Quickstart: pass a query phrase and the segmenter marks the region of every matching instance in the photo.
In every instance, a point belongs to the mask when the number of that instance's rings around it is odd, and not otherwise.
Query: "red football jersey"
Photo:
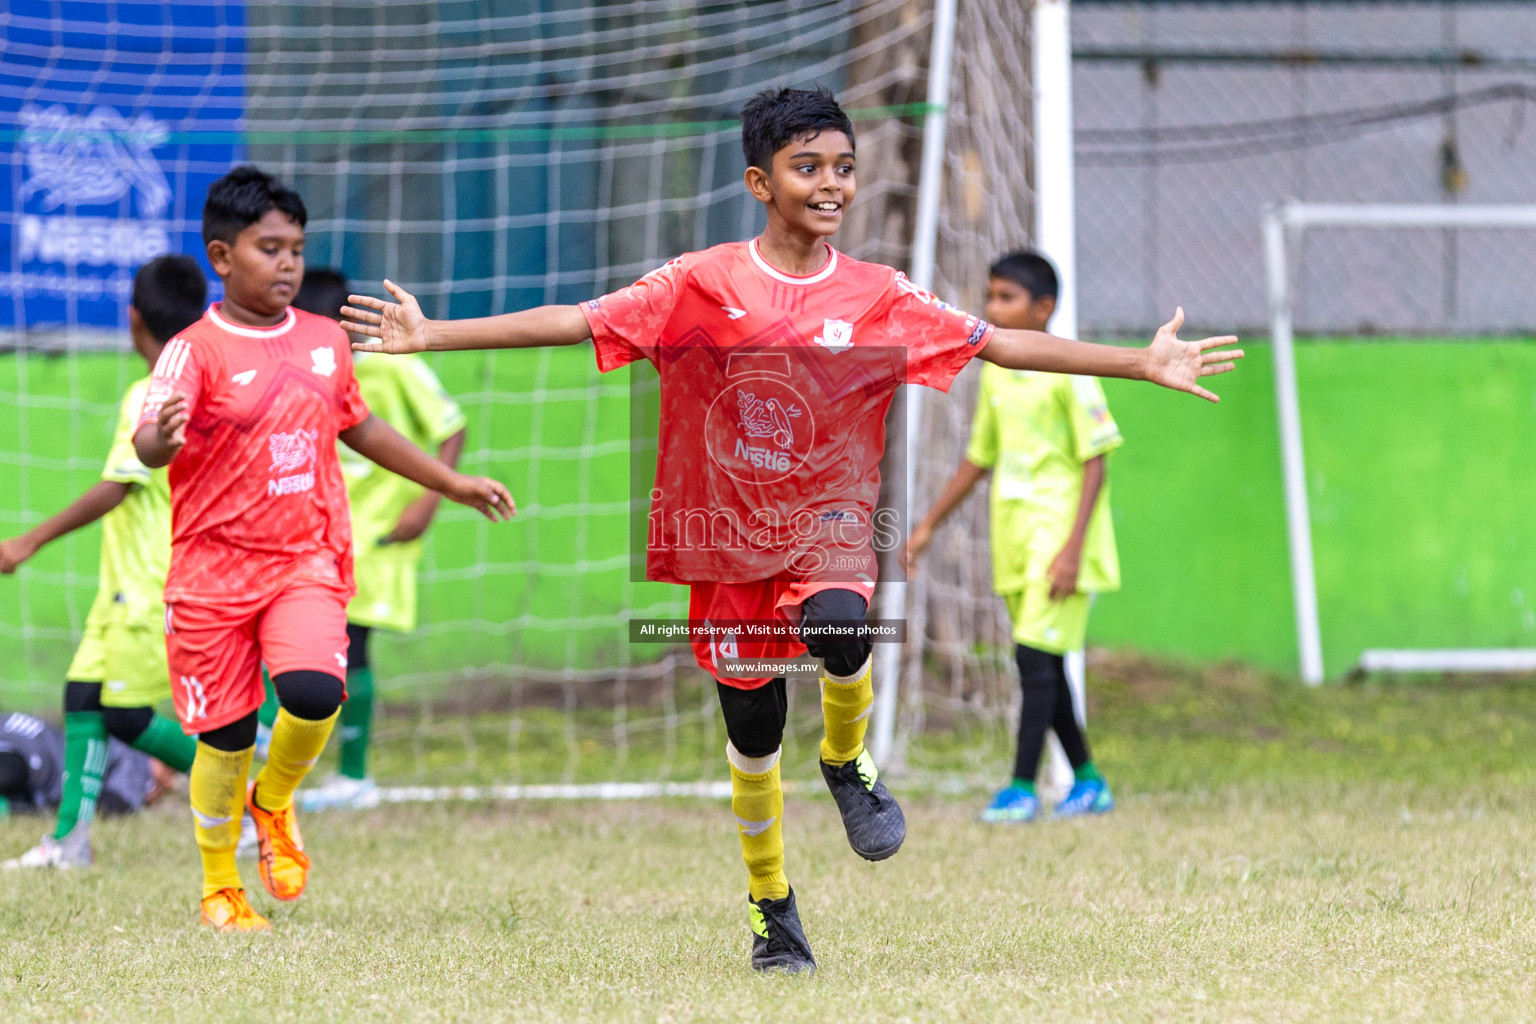
[[[829,248],[827,264],[814,275],[795,277],[768,265],[753,242],[727,244],[680,257],[619,291],[583,305],[593,335],[599,368],[604,372],[643,358],[654,364],[660,378],[657,472],[649,523],[647,578],[672,582],[742,582],[765,579],[873,581],[872,541],[894,537],[895,517],[877,511],[886,414],[897,386],[907,382],[945,389],[992,335],[990,325],[934,298],[888,266],[853,260]]]
[[[172,495],[172,551],[165,600],[240,606],[259,605],[300,576],[333,585],[348,597],[353,593],[350,511],[336,450],[337,436],[369,415],[355,379],[348,336],[333,320],[289,308],[283,324],[266,329],[239,326],[220,318],[217,304],[169,343],[156,365],[139,424],[154,424],[163,403],[175,392],[187,396],[190,415],[185,444],[168,468]]]

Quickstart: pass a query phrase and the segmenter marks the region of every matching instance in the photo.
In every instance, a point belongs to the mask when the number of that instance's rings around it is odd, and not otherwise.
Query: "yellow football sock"
[[[732,809],[738,826],[744,859],[749,873],[749,892],[753,900],[786,898],[790,892],[784,869],[784,848],[782,830],[783,797],[780,778],[779,751],[765,757],[750,758],[743,755],[728,743],[727,752],[732,778]]]
[[[203,864],[203,897],[208,896],[224,888],[243,888],[236,862],[236,850],[240,837],[249,767],[253,757],[254,747],[234,752],[219,750],[199,741],[189,776],[190,801],[194,822],[194,829]]]
[[[290,714],[286,709],[280,709],[273,727],[268,761],[256,778],[256,803],[264,811],[282,810],[291,804],[294,791],[319,758],[339,716],[339,711],[322,720],[302,719]]]
[[[843,678],[824,672],[821,678],[822,704],[824,719],[824,736],[820,745],[820,758],[829,765],[838,766],[855,759],[863,750],[869,715],[873,704],[872,655],[854,676]]]

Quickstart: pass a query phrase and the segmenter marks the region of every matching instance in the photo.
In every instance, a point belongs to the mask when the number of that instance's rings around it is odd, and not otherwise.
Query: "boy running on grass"
[[[912,532],[906,552],[909,573],[931,543],[934,531],[987,473],[996,470],[991,493],[991,536],[994,590],[1005,598],[1013,627],[1022,696],[1013,779],[980,814],[984,822],[1031,822],[1040,810],[1034,782],[1048,729],[1056,732],[1075,772],[1074,786],[1053,811],[1057,818],[1106,812],[1114,807],[1111,793],[1093,761],[1076,716],[1063,655],[1083,647],[1091,594],[1119,589],[1120,573],[1109,510],[1106,457],[1123,442],[1096,378],[1006,369],[992,364],[983,367],[974,423],[966,455],[924,520]],[[1019,251],[1004,256],[991,267],[985,315],[996,326],[1043,331],[1055,309],[1059,280],[1050,262],[1036,253]]]
[[[164,642],[163,589],[170,555],[171,505],[167,473],[147,468],[135,455],[132,438],[151,381],[148,376],[130,385],[120,403],[114,439],[99,481],[68,507],[21,536],[0,542],[0,572],[11,574],[47,543],[102,518],[98,590],[87,617],[84,635],[66,674],[64,697],[65,751],[63,781],[55,829],[35,847],[3,864],[9,868],[34,867],[73,868],[93,864],[90,829],[108,765],[108,736],[129,744],[181,773],[190,770],[197,745],[171,720],[155,713],[154,707],[170,697]],[[166,255],[146,263],[135,276],[128,314],[132,344],[151,370],[168,340],[201,317],[208,287],[201,268],[189,255]]]
[[[293,792],[323,750],[346,694],[345,606],[353,594],[350,519],[336,448],[338,438],[368,459],[498,520],[512,514],[510,494],[494,480],[461,476],[430,457],[369,412],[359,393],[348,338],[335,322],[289,308],[303,276],[306,211],[300,196],[254,167],[238,167],[211,185],[203,211],[203,235],[210,263],[224,284],[224,298],[169,344],[157,364],[133,441],[143,464],[170,467],[173,528],[164,627],[176,708],[185,732],[199,737],[190,783],[194,828],[203,863],[202,920],[223,932],[269,928],[249,904],[234,860],[243,808],[257,823],[261,881],[274,899],[295,900],[303,893],[310,865],[292,808]],[[273,728],[268,761],[253,783],[247,780],[263,696],[261,663],[268,665],[281,706]]]
[[[767,227],[757,239],[684,255],[618,292],[575,306],[553,306],[464,321],[428,321],[412,295],[386,281],[397,303],[353,295],[350,329],[380,339],[362,350],[391,352],[570,345],[593,339],[599,368],[606,372],[643,357],[660,373],[660,432],[646,577],[689,585],[696,661],[715,677],[726,726],[735,818],[748,871],[753,968],[793,972],[815,968],[784,869],[779,761],[786,708],[785,678],[738,673],[731,663],[810,654],[820,660],[825,733],[819,758],[854,851],[873,861],[895,854],[906,834],[903,814],[880,780],[863,741],[873,697],[869,640],[854,628],[864,621],[875,580],[874,543],[886,543],[875,515],[886,410],[899,383],[943,388],[976,355],[1007,367],[1143,378],[1208,397],[1197,378],[1231,369],[1238,352],[1210,352],[1233,338],[1180,343],[1177,316],[1145,350],[1090,345],[1029,331],[998,330],[932,298],[889,267],[851,260],[828,245],[856,192],[853,125],[828,91],[783,89],[761,92],[742,111],[746,188],[767,210]],[[756,639],[759,625],[792,623],[788,636]]]
[[[338,450],[351,511],[357,593],[347,608],[347,699],[340,716],[341,743],[339,773],[299,795],[304,810],[338,807],[366,807],[378,803],[378,791],[366,768],[375,698],[368,646],[374,628],[409,633],[417,626],[416,572],[423,553],[422,539],[437,510],[441,496],[380,467],[343,446]],[[371,411],[423,450],[436,451],[436,458],[450,469],[455,468],[465,445],[467,418],[422,357],[391,358],[358,352],[354,368],[363,400]],[[338,321],[350,287],[340,271],[324,268],[307,271],[293,306]]]

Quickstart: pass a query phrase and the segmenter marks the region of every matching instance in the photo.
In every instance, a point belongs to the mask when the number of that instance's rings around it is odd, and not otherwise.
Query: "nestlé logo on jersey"
[[[272,459],[268,489],[268,496],[280,496],[307,492],[313,489],[315,481],[314,468],[318,431],[301,429],[293,433],[275,432],[269,436],[269,449]]]
[[[766,484],[781,479],[802,465],[809,454],[814,437],[814,427],[807,402],[789,383],[766,374],[734,379],[712,403],[705,422],[706,446],[712,460],[730,476],[748,484]]]

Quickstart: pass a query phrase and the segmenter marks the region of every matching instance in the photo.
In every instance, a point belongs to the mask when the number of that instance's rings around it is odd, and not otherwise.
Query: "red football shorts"
[[[277,593],[266,605],[252,610],[200,604],[166,604],[166,635],[168,662],[175,709],[185,733],[194,735],[216,729],[242,718],[259,708],[265,697],[261,668],[263,661],[272,676],[295,670],[319,671],[345,679],[347,663],[346,598],[333,587],[298,582]]]
[[[801,604],[818,592],[837,589],[856,592],[868,603],[872,599],[873,585],[861,582],[800,582],[766,580],[744,583],[695,583],[690,585],[689,621],[709,620],[713,624],[747,621],[782,621],[799,625]],[[724,685],[747,690],[757,689],[771,681],[772,677],[751,678],[721,677],[717,668],[717,659],[794,659],[806,654],[806,646],[797,640],[759,640],[737,636],[724,642],[719,638],[695,638],[690,641],[697,664]]]

